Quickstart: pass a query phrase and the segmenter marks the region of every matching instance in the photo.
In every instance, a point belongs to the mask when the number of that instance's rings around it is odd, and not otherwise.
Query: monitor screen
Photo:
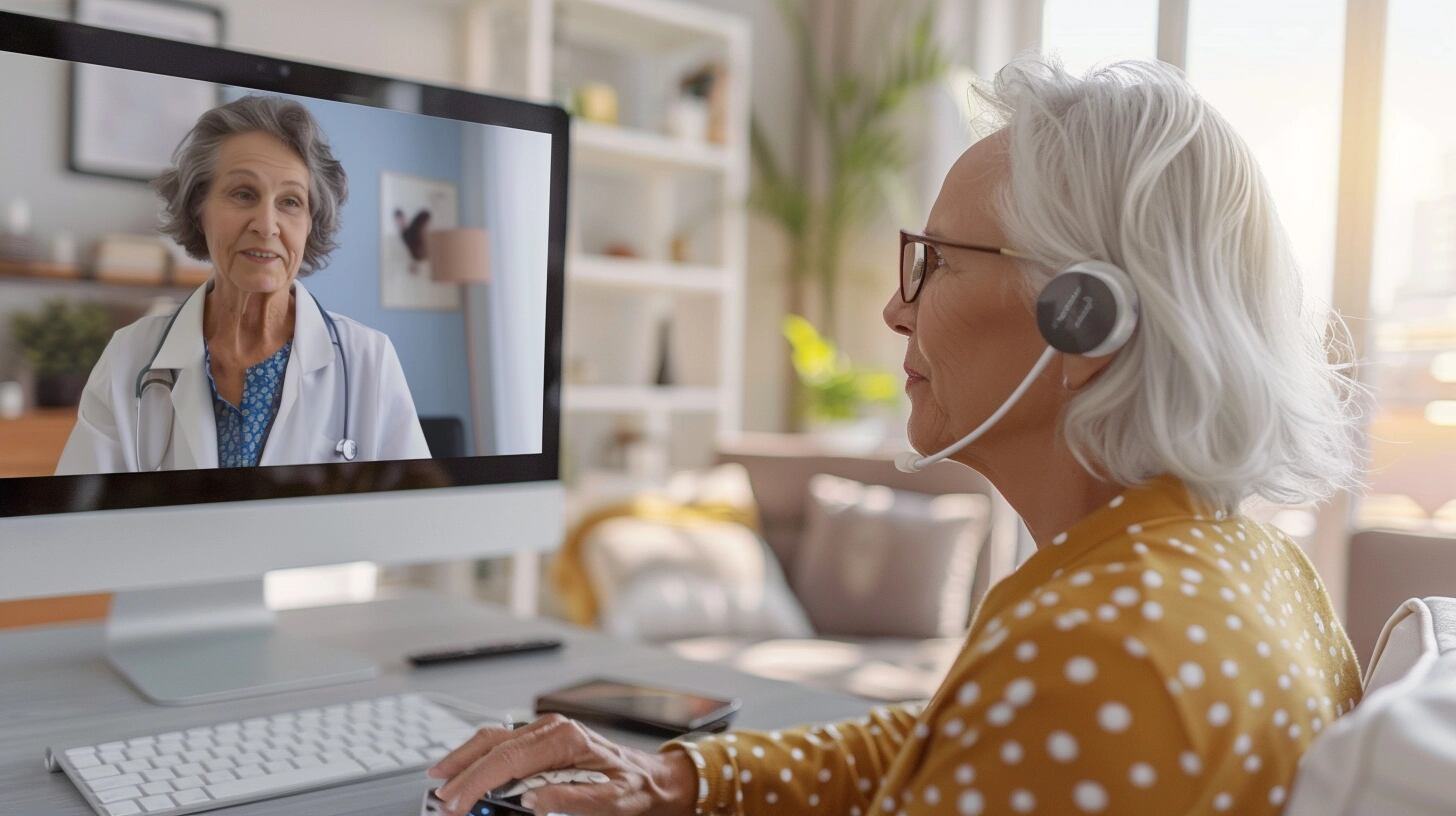
[[[0,127],[0,516],[556,479],[567,118],[558,108],[16,15],[0,15],[0,98],[13,114]]]

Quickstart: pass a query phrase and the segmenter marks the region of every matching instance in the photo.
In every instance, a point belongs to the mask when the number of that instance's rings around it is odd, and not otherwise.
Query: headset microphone
[[[1112,354],[1127,342],[1137,324],[1138,298],[1130,279],[1124,271],[1113,264],[1097,261],[1083,261],[1065,268],[1050,280],[1038,296],[1036,310],[1038,327],[1048,346],[1014,391],[989,418],[963,438],[934,455],[922,457],[913,450],[896,455],[895,466],[902,472],[913,473],[953,455],[976,440],[1009,412],[1043,371],[1057,351],[1094,358]]]

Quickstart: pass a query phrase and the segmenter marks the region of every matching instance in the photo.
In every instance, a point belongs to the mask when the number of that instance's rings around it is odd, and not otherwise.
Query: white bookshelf
[[[583,81],[605,81],[616,90],[622,117],[616,126],[573,119],[563,378],[563,466],[570,483],[642,483],[644,474],[614,473],[594,460],[605,439],[625,424],[667,447],[666,470],[705,464],[717,443],[735,437],[742,429],[746,217],[743,210],[749,184],[748,133],[749,129],[750,37],[747,21],[735,15],[671,0],[463,0],[460,25],[467,44],[466,84],[493,92],[552,102]],[[662,127],[667,101],[682,73],[709,61],[722,65],[727,81],[723,144],[674,138]],[[654,385],[656,332],[645,327],[663,313],[671,314],[670,354],[676,376],[671,386]],[[610,250],[625,244],[636,253],[628,258]]]

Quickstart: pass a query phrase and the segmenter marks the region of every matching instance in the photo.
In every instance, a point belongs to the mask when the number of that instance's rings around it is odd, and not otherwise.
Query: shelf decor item
[[[100,237],[95,244],[93,266],[95,278],[100,281],[144,285],[163,285],[171,259],[165,244],[158,237],[146,235],[108,234]]]
[[[73,172],[148,182],[168,167],[173,150],[200,116],[221,102],[221,87],[178,78],[127,71],[103,66],[78,64],[72,67],[69,154],[68,165]],[[74,20],[87,25],[206,45],[223,44],[223,13],[214,7],[178,0],[74,0]]]
[[[11,329],[16,344],[29,364],[36,378],[35,399],[39,407],[64,407],[78,404],[83,389],[93,367],[101,355],[115,328],[109,312],[100,304],[75,302],[57,298],[45,302],[38,313],[21,313],[12,317]]]

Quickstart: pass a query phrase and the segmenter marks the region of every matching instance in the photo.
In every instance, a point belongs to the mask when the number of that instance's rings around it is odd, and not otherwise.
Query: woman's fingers
[[[509,738],[491,748],[455,775],[436,792],[452,813],[460,813],[488,792],[514,779],[522,779],[543,771],[564,768],[578,767],[592,758],[586,730],[576,723],[558,715],[550,715],[537,726],[510,733]]]
[[[544,786],[528,793],[522,799],[522,805],[538,814],[581,814],[640,813],[646,810],[645,802],[634,808],[625,808],[620,783],[601,784],[568,784]]]
[[[508,727],[485,727],[480,729],[468,740],[449,753],[427,771],[427,776],[443,779],[448,779],[454,776],[497,745],[514,736],[540,726],[543,721],[539,719],[519,730],[513,730]]]

